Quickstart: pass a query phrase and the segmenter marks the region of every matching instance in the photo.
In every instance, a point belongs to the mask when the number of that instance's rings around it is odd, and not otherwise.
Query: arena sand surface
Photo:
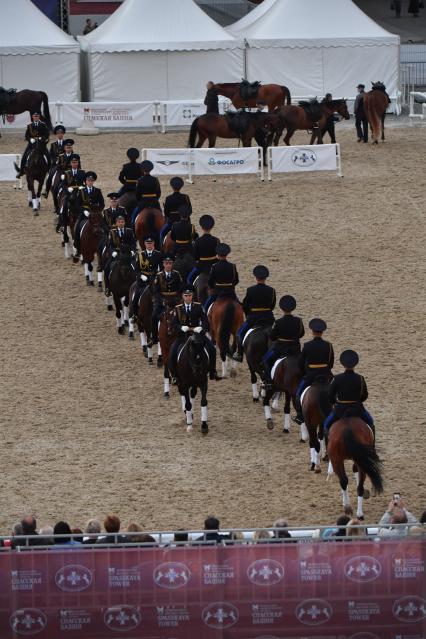
[[[240,365],[237,378],[209,385],[209,436],[203,438],[199,431],[199,403],[196,408],[197,426],[192,436],[186,434],[176,391],[167,402],[162,396],[162,376],[156,368],[149,368],[136,339],[134,343],[116,333],[114,314],[106,312],[103,296],[85,286],[82,268],[64,259],[59,237],[54,233],[50,199],[37,219],[27,210],[26,195],[4,184],[0,185],[2,231],[0,235],[2,317],[1,450],[0,530],[5,532],[24,511],[34,511],[41,525],[65,519],[75,526],[113,510],[118,513],[125,524],[135,520],[148,529],[201,526],[206,515],[217,514],[223,526],[267,526],[278,516],[287,516],[292,525],[328,524],[342,511],[338,480],[326,482],[326,464],[320,476],[309,472],[308,445],[299,443],[299,429],[294,424],[289,435],[282,434],[282,412],[275,414],[275,431],[267,432],[261,406],[253,405],[247,367]],[[256,263],[267,264],[279,296],[289,292],[298,298],[298,310],[306,324],[313,315],[325,318],[329,327],[326,337],[333,342],[337,356],[343,348],[355,348],[361,355],[360,371],[368,381],[370,396],[367,406],[376,419],[378,447],[384,462],[385,494],[365,502],[366,521],[377,522],[394,491],[401,492],[409,509],[418,515],[426,507],[424,383],[425,323],[425,128],[387,129],[387,143],[378,147],[356,144],[354,130],[339,130],[345,179],[327,174],[274,176],[273,183],[261,183],[252,176],[199,178],[185,189],[193,201],[194,221],[204,212],[215,214],[217,235],[231,244],[240,275],[239,296],[252,281],[251,270]],[[151,134],[112,133],[93,137],[74,136],[85,169],[96,169],[104,195],[117,186],[116,178],[128,147],[178,147],[186,145],[187,133]],[[23,150],[21,134],[9,133],[1,140],[2,153]],[[163,195],[169,192],[167,177],[162,179]],[[307,143],[307,137],[300,133],[294,142]],[[357,501],[351,480],[352,504]]]

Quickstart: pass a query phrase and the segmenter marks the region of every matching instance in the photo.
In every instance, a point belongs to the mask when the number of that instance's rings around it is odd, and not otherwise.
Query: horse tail
[[[220,348],[221,352],[225,354],[230,354],[229,345],[229,340],[230,338],[235,315],[235,305],[233,301],[229,301],[226,305],[221,324],[219,332]]]
[[[148,230],[149,234],[157,234],[157,232],[155,224],[155,213],[153,210],[149,209],[148,210],[146,214],[146,223]]]
[[[43,114],[44,120],[50,131],[53,129],[52,125],[49,108],[48,97],[46,93],[41,91],[40,92],[41,97],[42,95]]]
[[[190,148],[194,148],[196,144],[198,135],[198,123],[199,117],[195,118],[191,126],[190,132],[188,140],[188,147]]]
[[[365,472],[370,479],[375,490],[379,493],[383,493],[382,463],[377,454],[374,445],[366,445],[359,442],[355,439],[353,431],[349,428],[345,428],[343,432],[343,439],[347,454],[350,455],[353,460],[361,470]]]
[[[332,409],[332,405],[329,399],[328,387],[328,385],[326,389],[321,389],[318,396],[318,402],[320,410],[322,414],[325,417],[331,413]]]
[[[284,95],[284,104],[290,105],[291,103],[291,96],[290,91],[287,86],[282,85],[281,87],[283,91]]]

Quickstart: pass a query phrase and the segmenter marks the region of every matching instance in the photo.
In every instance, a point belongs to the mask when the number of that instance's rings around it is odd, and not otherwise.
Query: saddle
[[[308,101],[299,101],[298,103],[304,110],[308,118],[314,123],[318,122],[323,115],[321,102],[319,102],[317,98],[315,98]]]
[[[229,128],[235,132],[240,136],[245,134],[250,124],[250,115],[247,111],[232,112],[228,111],[225,116],[228,122]]]
[[[246,102],[251,99],[256,99],[258,96],[258,94],[261,83],[258,81],[251,83],[246,80],[242,80],[239,86],[239,92],[240,96],[244,102]]]
[[[387,93],[386,88],[383,82],[379,81],[377,82],[372,82],[372,90],[376,90],[380,91],[386,95],[390,104],[391,101],[388,94]]]
[[[16,89],[6,89],[0,86],[0,114],[5,114],[9,113],[7,109],[10,103],[17,91]]]

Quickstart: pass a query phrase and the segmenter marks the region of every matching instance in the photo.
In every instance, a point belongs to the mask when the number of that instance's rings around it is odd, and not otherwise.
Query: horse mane
[[[231,83],[227,82],[229,83],[215,83],[214,87],[232,88],[233,88],[241,83],[235,82]]]

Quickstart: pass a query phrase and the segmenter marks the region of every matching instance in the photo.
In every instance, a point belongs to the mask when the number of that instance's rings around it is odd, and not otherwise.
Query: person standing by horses
[[[368,390],[364,377],[355,372],[354,370],[359,361],[359,356],[354,350],[344,350],[340,356],[340,362],[345,369],[344,373],[339,374],[334,377],[330,385],[329,394],[329,399],[333,406],[333,409],[324,422],[324,428],[327,433],[334,422],[341,418],[349,408],[351,417],[360,417],[368,424],[375,435],[375,430],[373,418],[363,405],[363,402],[367,400],[368,396]]]
[[[248,288],[242,304],[246,319],[237,332],[237,353],[234,354],[233,359],[239,362],[243,362],[243,342],[246,332],[251,328],[258,326],[272,326],[274,319],[273,311],[276,305],[276,292],[274,288],[266,285],[266,280],[269,276],[269,271],[267,267],[262,265],[257,265],[253,270],[253,274],[256,280],[256,284]]]
[[[207,312],[211,304],[220,297],[229,297],[236,300],[235,286],[239,283],[239,278],[236,265],[228,261],[227,257],[231,251],[230,245],[223,243],[219,243],[217,247],[217,255],[218,261],[212,266],[209,277],[208,284],[210,294],[204,305],[205,312]]]
[[[190,332],[201,334],[204,338],[204,344],[209,354],[210,368],[209,372],[211,380],[217,379],[216,364],[216,350],[211,341],[207,338],[206,334],[210,329],[208,320],[204,310],[201,304],[193,301],[193,288],[187,284],[182,292],[183,303],[178,304],[175,309],[175,317],[173,325],[178,331],[177,336],[172,346],[169,356],[169,367],[172,375],[176,377],[176,366],[178,353],[180,346],[185,343],[186,339],[190,336]]]
[[[262,359],[265,375],[264,381],[267,386],[272,386],[271,373],[273,365],[277,359],[296,355],[300,355],[301,349],[300,339],[304,336],[305,332],[304,326],[302,318],[292,314],[296,306],[296,299],[290,295],[284,295],[279,301],[279,306],[282,311],[282,317],[275,321],[270,332],[269,337],[273,343],[271,347]]]
[[[135,192],[138,181],[142,176],[141,164],[137,161],[139,157],[139,150],[133,147],[128,149],[126,155],[130,161],[124,164],[120,172],[118,179],[123,186],[120,189],[118,193],[119,197],[128,192]]]
[[[22,156],[20,167],[15,166],[18,171],[16,177],[19,178],[25,174],[25,169],[29,154],[35,141],[36,140],[40,140],[47,146],[49,139],[49,130],[46,124],[40,120],[40,112],[32,112],[32,122],[28,124],[25,133],[25,139],[27,142],[27,146]],[[46,158],[49,168],[50,166],[50,157],[46,151]]]
[[[107,244],[108,249],[111,256],[105,265],[104,269],[105,285],[105,291],[106,295],[109,295],[109,276],[111,271],[112,263],[123,249],[133,253],[136,249],[136,238],[131,228],[126,228],[125,223],[126,219],[124,215],[118,215],[116,219],[116,227],[111,229],[108,237]]]
[[[166,222],[160,232],[160,243],[162,243],[165,237],[170,230],[174,222],[179,221],[180,217],[178,211],[181,206],[185,206],[189,211],[190,216],[192,213],[192,205],[189,196],[180,192],[184,185],[184,181],[180,177],[176,176],[171,178],[170,185],[173,190],[173,193],[167,196],[164,203],[164,214]]]
[[[334,353],[332,344],[321,337],[327,328],[326,322],[319,318],[314,318],[309,323],[309,327],[313,335],[313,339],[304,344],[299,358],[301,369],[304,373],[296,392],[296,406],[297,414],[293,419],[297,424],[302,424],[304,420],[302,412],[301,401],[301,396],[306,387],[313,384],[319,378],[326,382],[332,378],[332,369],[334,365]]]
[[[200,217],[199,222],[203,234],[195,240],[193,253],[196,264],[188,275],[187,282],[191,285],[200,273],[205,273],[209,274],[212,266],[217,262],[217,247],[220,242],[219,238],[212,235],[211,231],[214,226],[215,222],[214,218],[210,215],[206,214]]]
[[[332,144],[336,144],[335,129],[335,122],[339,120],[339,116],[338,116],[333,113],[328,118],[326,122],[324,130],[322,132],[323,137],[325,133],[328,133],[330,137],[330,141]],[[324,103],[331,102],[333,99],[331,93],[326,93],[323,101]]]
[[[153,237],[147,236],[144,239],[145,249],[137,252],[136,264],[135,269],[137,273],[137,277],[136,286],[130,308],[130,317],[136,317],[140,298],[145,288],[153,282],[157,273],[161,270],[162,258],[161,252],[155,249],[155,241]]]
[[[145,208],[156,208],[161,210],[161,206],[159,200],[161,196],[161,187],[158,178],[150,175],[150,174],[154,167],[153,163],[148,160],[144,160],[141,164],[142,177],[138,181],[136,188],[136,198],[138,202],[132,214],[131,224],[134,225],[137,216],[140,211]]]
[[[360,83],[357,87],[358,93],[356,97],[354,105],[355,123],[357,134],[357,143],[361,142],[368,143],[368,120],[365,113],[364,106],[365,85]]]
[[[77,206],[80,208],[80,213],[75,225],[74,236],[74,246],[76,250],[75,258],[78,258],[80,254],[80,236],[82,226],[88,217],[91,210],[92,211],[103,211],[105,204],[103,195],[100,189],[94,186],[94,183],[97,179],[97,174],[93,171],[88,171],[85,175],[85,185],[83,189],[79,190]]]
[[[199,237],[195,230],[195,226],[189,221],[190,212],[186,205],[180,206],[178,212],[180,216],[180,220],[173,223],[170,234],[171,238],[175,244],[175,256],[179,255],[183,256],[186,254],[193,254],[193,247],[194,241]]]
[[[206,114],[214,113],[215,114],[219,114],[219,102],[218,95],[219,95],[214,83],[210,80],[206,85],[207,92],[204,100],[204,104],[207,108],[206,109]]]
[[[174,308],[180,299],[183,282],[179,272],[173,269],[174,258],[170,255],[165,255],[163,259],[163,270],[157,274],[154,283],[154,305],[152,319],[152,334],[153,344],[158,344],[158,324],[165,305],[166,304]]]

